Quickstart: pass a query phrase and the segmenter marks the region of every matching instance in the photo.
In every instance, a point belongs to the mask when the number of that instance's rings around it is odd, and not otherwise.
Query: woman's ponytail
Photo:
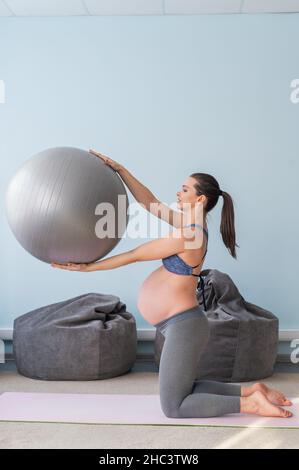
[[[221,219],[220,230],[223,241],[225,245],[228,249],[231,255],[237,260],[236,251],[236,246],[240,247],[236,243],[236,239],[234,217],[234,210],[233,201],[229,193],[222,191],[223,201],[223,205],[221,213]]]
[[[194,184],[197,196],[202,194],[207,197],[207,204],[204,210],[208,213],[213,209],[218,201],[220,195],[223,197],[223,205],[221,213],[221,217],[220,232],[224,243],[232,256],[237,260],[236,248],[240,246],[236,243],[235,225],[234,220],[234,208],[233,201],[229,193],[220,189],[218,182],[213,176],[205,173],[194,173],[190,175],[198,181]]]

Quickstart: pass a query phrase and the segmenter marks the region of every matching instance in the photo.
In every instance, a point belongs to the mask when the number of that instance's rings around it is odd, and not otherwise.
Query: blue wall
[[[123,164],[159,198],[170,204],[175,201],[177,191],[185,178],[192,172],[200,171],[214,174],[222,188],[231,194],[235,203],[237,241],[240,246],[237,262],[230,256],[221,239],[219,229],[222,198],[209,217],[210,239],[209,250],[204,267],[216,268],[229,274],[246,300],[270,310],[280,318],[280,328],[299,328],[296,297],[298,264],[298,136],[299,106],[290,102],[290,82],[299,76],[299,14],[241,15],[218,15],[155,17],[4,18],[0,20],[0,78],[6,83],[6,104],[0,104],[1,200],[1,311],[0,328],[11,328],[14,318],[34,308],[88,292],[117,294],[136,317],[138,327],[150,327],[137,310],[137,292],[145,277],[162,262],[156,261],[128,265],[115,270],[84,273],[56,270],[28,254],[16,241],[7,225],[4,209],[5,190],[10,179],[22,163],[41,149],[62,145],[97,149]],[[110,255],[126,251],[150,239],[130,239],[126,236]]]

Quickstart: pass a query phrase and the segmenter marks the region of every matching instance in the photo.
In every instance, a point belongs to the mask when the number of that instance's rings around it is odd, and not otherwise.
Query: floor
[[[47,423],[26,423],[0,422],[0,449],[23,448],[39,448],[54,449],[62,448],[111,449],[115,448],[128,449],[174,449],[178,448],[189,449],[240,449],[270,449],[281,448],[286,449],[299,448],[299,429],[218,428],[201,428],[181,426],[99,425],[82,425]],[[0,365],[0,393],[7,391],[21,391],[75,393],[122,393],[159,394],[157,365],[150,362],[136,362],[130,373],[112,379],[95,381],[81,382],[62,381],[58,382],[34,380],[22,376],[17,372],[14,362],[10,361]],[[270,378],[262,380],[268,385],[282,391],[288,396],[298,396],[299,388],[299,365],[281,363],[276,365],[274,373]],[[253,382],[242,383],[248,385]]]

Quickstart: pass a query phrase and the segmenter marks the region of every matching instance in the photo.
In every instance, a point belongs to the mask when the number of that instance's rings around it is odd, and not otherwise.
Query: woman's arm
[[[100,270],[105,270],[114,269],[118,267],[132,263],[135,261],[132,252],[134,250],[132,250],[107,258],[94,263],[89,263],[84,271],[88,272]]]
[[[165,221],[171,225],[177,228],[182,227],[183,223],[183,217],[182,213],[173,210],[167,205],[158,200],[151,191],[133,176],[126,168],[122,167],[118,172],[123,180],[126,184],[138,202],[144,205],[145,209],[157,217]]]
[[[131,192],[132,194],[139,203],[144,205],[148,211],[150,207],[150,204],[156,201],[154,194],[144,185],[136,178],[124,167],[122,166],[118,172],[120,176]]]
[[[179,229],[172,232],[172,233],[165,237],[145,243],[132,250],[105,259],[98,262],[89,264],[86,270],[87,272],[91,271],[112,269],[132,263],[142,261],[157,260],[175,254],[183,252],[185,248],[185,243],[188,239],[190,243],[190,235],[192,239],[192,234],[189,232],[187,239],[183,234],[183,230]]]
[[[146,209],[148,209],[150,203],[156,199],[152,192],[131,174],[124,166],[107,156],[90,148],[89,152],[102,160],[109,166],[115,170],[120,176],[138,202],[145,205]]]
[[[51,262],[51,267],[73,271],[88,272],[100,270],[105,270],[112,269],[131,263],[135,261],[135,259],[132,254],[132,251],[128,251],[102,260],[97,262],[87,263],[78,263],[70,262],[63,264],[55,262]]]
[[[180,228],[165,237],[145,243],[132,250],[104,259],[94,263],[84,264],[69,263],[65,264],[51,263],[51,266],[67,270],[89,272],[93,271],[114,269],[121,266],[140,261],[145,261],[161,259],[165,257],[183,252],[186,247],[185,243],[187,242],[193,244],[196,237],[194,232],[189,229],[182,229]],[[193,246],[193,248],[197,248],[197,246]]]
[[[183,217],[181,213],[172,209],[167,205],[158,200],[151,191],[129,172],[124,166],[113,160],[109,157],[91,149],[90,152],[103,160],[106,164],[110,166],[117,172],[118,172],[121,178],[127,186],[135,198],[144,208],[157,217],[178,228],[183,226]]]

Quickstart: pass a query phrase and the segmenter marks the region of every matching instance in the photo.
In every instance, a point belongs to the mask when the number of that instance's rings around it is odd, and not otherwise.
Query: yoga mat
[[[147,394],[83,394],[6,392],[0,395],[0,421],[48,422],[63,423],[100,424],[153,425],[181,425],[202,426],[233,427],[299,428],[299,397],[290,398],[294,405],[286,408],[293,412],[292,418],[283,418],[263,417],[247,414],[229,414],[218,417],[200,418],[167,418],[161,410],[159,395]]]

